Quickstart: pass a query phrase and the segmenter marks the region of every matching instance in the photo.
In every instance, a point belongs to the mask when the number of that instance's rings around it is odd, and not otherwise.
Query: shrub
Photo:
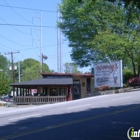
[[[128,82],[130,86],[140,86],[140,78],[139,77],[135,77],[128,80],[130,81]]]
[[[98,91],[109,90],[111,88],[108,86],[100,86],[99,88],[98,86]]]
[[[134,77],[132,71],[130,69],[124,68],[123,71],[123,81],[124,83],[128,83],[128,80]]]
[[[127,84],[123,84],[124,89],[125,88],[129,86]]]

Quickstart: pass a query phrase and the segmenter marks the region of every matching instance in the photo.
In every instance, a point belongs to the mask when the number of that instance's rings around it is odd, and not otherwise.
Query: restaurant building
[[[14,96],[15,102],[17,98],[19,100],[24,98],[24,102],[25,100],[25,98],[32,98],[29,100],[33,99],[32,95],[33,97],[40,102],[39,99],[40,97],[43,101],[44,99],[43,103],[50,102],[49,100],[51,100],[55,99],[54,103],[55,102],[64,101],[74,100],[78,99],[85,98],[87,93],[95,91],[94,90],[94,79],[93,74],[79,74],[61,73],[42,73],[42,78],[41,78],[34,80],[24,82],[16,83],[9,84],[15,89],[16,93],[16,96]],[[64,98],[61,100],[62,96]],[[35,91],[34,93],[32,92]]]

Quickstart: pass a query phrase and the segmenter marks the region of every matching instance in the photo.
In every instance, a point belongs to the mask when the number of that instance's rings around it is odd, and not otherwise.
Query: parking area
[[[0,97],[0,105],[1,107],[8,106],[12,106],[13,104],[13,97],[12,96],[4,95]]]

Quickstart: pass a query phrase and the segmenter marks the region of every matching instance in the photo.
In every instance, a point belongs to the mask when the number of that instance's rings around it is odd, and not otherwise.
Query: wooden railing
[[[15,98],[14,96],[13,103],[13,104],[17,104],[15,105],[22,104],[26,104],[24,105],[29,104],[48,104],[60,102],[65,102],[66,100],[66,96],[16,96]]]

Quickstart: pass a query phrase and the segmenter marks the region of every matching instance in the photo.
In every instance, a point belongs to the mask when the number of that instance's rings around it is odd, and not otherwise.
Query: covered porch
[[[61,102],[72,100],[72,78],[54,78],[48,79],[44,78],[40,78],[40,79],[24,82],[9,84],[13,87],[14,95],[13,93],[14,104],[47,104]]]

